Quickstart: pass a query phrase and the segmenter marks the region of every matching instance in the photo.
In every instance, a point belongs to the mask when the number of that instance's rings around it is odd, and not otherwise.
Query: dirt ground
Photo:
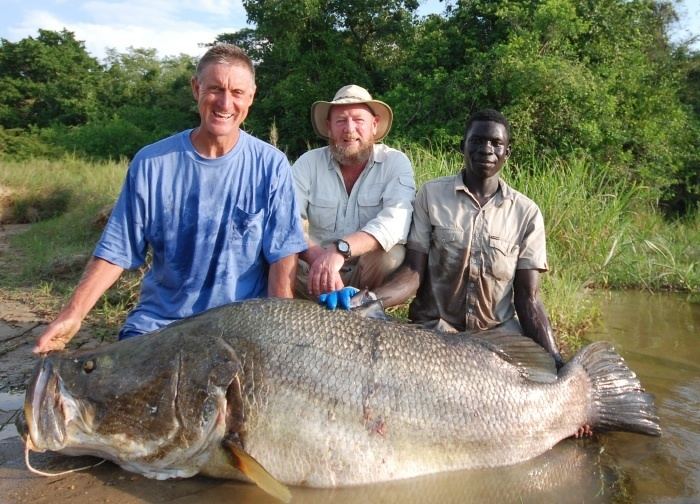
[[[26,468],[24,458],[24,445],[14,426],[14,420],[22,407],[25,388],[37,361],[31,352],[35,341],[55,313],[31,298],[16,292],[10,293],[0,285],[0,503],[64,503],[89,502],[93,503],[226,502],[274,502],[253,485],[195,477],[190,479],[174,481],[154,481],[129,473],[110,463],[84,471],[56,477],[47,477],[33,474]],[[72,468],[95,464],[100,460],[88,457],[70,457],[49,453],[32,453],[30,459],[32,466],[46,472],[59,472]],[[0,224],[0,268],[7,267],[10,256],[14,251],[9,247],[8,236],[25,231],[29,226],[18,224]],[[71,341],[71,347],[86,347],[98,345],[87,326]]]
[[[31,296],[16,292],[9,293],[0,284],[0,392],[12,392],[23,391],[33,369],[36,359],[32,354],[31,350],[37,337],[41,333],[53,316],[52,311],[34,300]],[[28,229],[28,225],[22,224],[0,224],[0,268],[9,267],[8,262],[9,256],[16,252],[9,247],[8,239],[11,235],[24,232]],[[86,327],[80,331],[71,344],[76,346],[93,345],[97,344],[93,339],[90,333],[90,328]]]

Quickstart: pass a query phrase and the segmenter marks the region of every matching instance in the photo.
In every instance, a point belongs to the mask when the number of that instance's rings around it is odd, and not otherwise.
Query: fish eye
[[[95,361],[93,360],[88,360],[83,363],[83,371],[86,373],[91,373],[95,368]]]

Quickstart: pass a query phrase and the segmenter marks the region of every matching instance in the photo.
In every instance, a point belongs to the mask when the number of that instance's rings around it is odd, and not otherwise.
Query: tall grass
[[[56,160],[44,160],[34,159],[22,162],[0,161],[0,185],[8,188],[10,202],[5,204],[11,209],[5,222],[34,223],[30,232],[21,234],[14,238],[14,244],[23,251],[19,271],[10,277],[22,281],[50,279],[52,266],[65,270],[72,269],[71,260],[79,261],[78,270],[82,268],[101,231],[100,211],[114,201],[124,177],[126,166],[124,162],[89,163],[73,157],[66,157]]]
[[[459,171],[462,163],[462,157],[457,146],[448,144],[438,143],[427,147],[417,144],[406,143],[394,145],[394,147],[402,151],[408,156],[412,163],[414,169],[417,188],[427,181],[439,177],[452,175]]]
[[[0,283],[6,294],[29,300],[37,307],[53,313],[63,305],[75,286],[93,250],[109,211],[119,191],[126,169],[126,162],[91,163],[69,156],[53,160],[34,159],[18,162],[0,161],[0,191],[3,196],[3,223],[33,223],[28,231],[11,237],[12,250],[20,252],[3,258],[4,267],[0,269]],[[95,323],[99,337],[112,337],[123,321],[127,309],[134,300],[137,287],[133,281],[140,276],[138,272],[123,275],[116,286],[107,293],[91,314],[90,320]]]
[[[618,247],[619,251],[615,259],[605,271],[606,275],[599,283],[615,288],[633,288],[651,291],[664,290],[678,290],[690,292],[700,301],[699,295],[700,291],[700,211],[682,220],[668,222],[652,207],[638,209],[632,212],[630,217],[631,223],[626,234],[622,236]]]
[[[612,176],[610,171],[583,158],[557,159],[531,157],[529,160],[511,164],[503,175],[512,186],[535,201],[543,212],[546,226],[550,272],[543,276],[543,297],[553,324],[572,347],[577,346],[581,336],[597,316],[597,308],[586,294],[586,289],[599,284],[599,280],[615,258],[618,242],[627,232],[629,225],[627,216],[634,199],[640,194],[635,186]]]

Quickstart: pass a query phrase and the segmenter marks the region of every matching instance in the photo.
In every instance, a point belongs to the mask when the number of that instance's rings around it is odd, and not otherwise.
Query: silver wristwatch
[[[336,249],[347,261],[351,256],[351,251],[350,244],[346,241],[342,239],[339,239],[334,242]]]

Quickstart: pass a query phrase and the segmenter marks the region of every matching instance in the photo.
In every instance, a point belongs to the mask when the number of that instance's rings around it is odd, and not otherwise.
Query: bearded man
[[[297,272],[296,295],[313,299],[325,293],[340,290],[347,286],[371,289],[379,286],[402,264],[405,254],[404,245],[410,228],[415,188],[413,171],[410,161],[404,153],[378,142],[385,138],[392,125],[393,112],[386,103],[374,99],[366,89],[356,85],[348,85],[341,88],[331,102],[317,101],[311,106],[311,122],[316,133],[329,142],[327,146],[307,151],[292,166],[298,204],[309,249],[300,254]]]

